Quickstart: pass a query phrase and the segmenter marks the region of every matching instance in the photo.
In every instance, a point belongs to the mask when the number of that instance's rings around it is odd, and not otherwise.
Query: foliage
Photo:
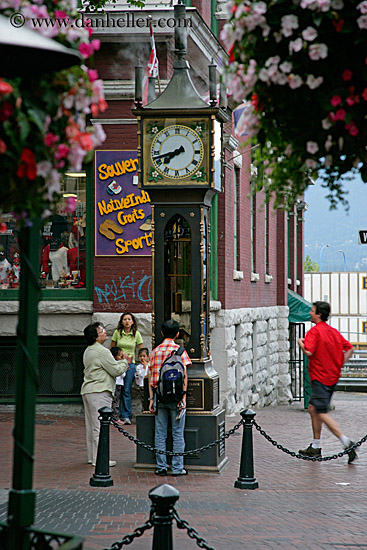
[[[304,271],[307,272],[319,272],[320,270],[319,264],[315,262],[311,259],[310,255],[306,255],[304,262]]]
[[[89,121],[90,114],[95,117],[107,107],[103,93],[103,84],[95,70],[81,64],[57,73],[48,73],[38,78],[18,78],[10,80],[0,79],[0,162],[3,184],[0,188],[0,207],[3,212],[13,212],[18,220],[25,223],[33,216],[47,217],[52,213],[60,199],[60,175],[67,171],[80,171],[86,162],[91,162],[94,148],[101,145],[106,137],[100,125],[91,125]],[[63,0],[57,5],[51,0],[32,3],[27,0],[0,0],[0,12],[8,17],[15,12],[21,12],[32,29],[31,18],[42,18],[73,19],[79,16],[74,0]],[[37,26],[38,32],[79,51],[84,60],[89,60],[100,45],[99,41],[91,39],[92,29],[80,28],[69,23],[64,26]],[[72,209],[73,201],[67,206]]]
[[[243,0],[228,0],[229,21],[220,34],[230,54],[230,86],[236,102],[249,101],[249,106],[245,111],[248,137],[257,143],[255,163],[264,162],[267,189],[276,195],[276,205],[293,205],[309,184],[311,178],[322,177],[323,185],[329,189],[328,197],[333,208],[340,201],[346,203],[343,185],[357,171],[367,182],[367,32],[367,1],[351,0],[269,0],[263,1]]]

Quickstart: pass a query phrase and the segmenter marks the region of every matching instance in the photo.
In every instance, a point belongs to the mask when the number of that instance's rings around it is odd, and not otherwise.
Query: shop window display
[[[39,274],[41,287],[47,289],[69,289],[86,287],[86,238],[86,173],[71,173],[64,175],[62,183],[62,199],[54,216],[47,221],[42,229],[40,237],[40,255]],[[1,216],[7,227],[6,231],[0,234],[0,286],[2,290],[15,289],[19,286],[20,262],[20,255],[17,230],[12,215]],[[71,213],[65,202],[68,197],[75,198],[76,209]]]

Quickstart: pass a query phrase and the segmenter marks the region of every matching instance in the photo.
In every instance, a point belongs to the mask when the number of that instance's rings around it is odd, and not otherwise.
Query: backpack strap
[[[173,357],[172,356],[177,354],[178,355],[182,356],[182,355],[185,350],[185,348],[181,346],[178,349],[174,350],[173,349],[169,356],[169,357]]]

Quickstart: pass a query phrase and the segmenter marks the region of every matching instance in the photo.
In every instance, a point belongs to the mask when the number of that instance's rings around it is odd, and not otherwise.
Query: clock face
[[[150,151],[151,161],[155,170],[167,178],[174,179],[182,179],[190,176],[198,170],[202,163],[204,155],[204,148],[202,140],[197,132],[190,127],[179,124],[175,124],[166,127],[156,134],[152,142]]]

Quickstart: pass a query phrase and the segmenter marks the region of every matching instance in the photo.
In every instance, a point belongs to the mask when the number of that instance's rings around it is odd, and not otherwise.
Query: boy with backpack
[[[166,450],[166,444],[168,429],[168,419],[171,418],[173,445],[173,452],[183,452],[185,447],[184,435],[186,403],[187,375],[186,367],[192,363],[186,351],[173,341],[179,336],[179,324],[173,320],[167,320],[162,325],[162,334],[164,341],[151,352],[149,360],[148,378],[149,390],[149,412],[156,413],[155,420],[155,447],[160,450]],[[172,475],[179,476],[187,475],[187,471],[183,467],[183,456],[173,456],[172,461]],[[155,474],[163,476],[167,474],[168,466],[166,455],[157,453],[156,458],[157,468]]]

